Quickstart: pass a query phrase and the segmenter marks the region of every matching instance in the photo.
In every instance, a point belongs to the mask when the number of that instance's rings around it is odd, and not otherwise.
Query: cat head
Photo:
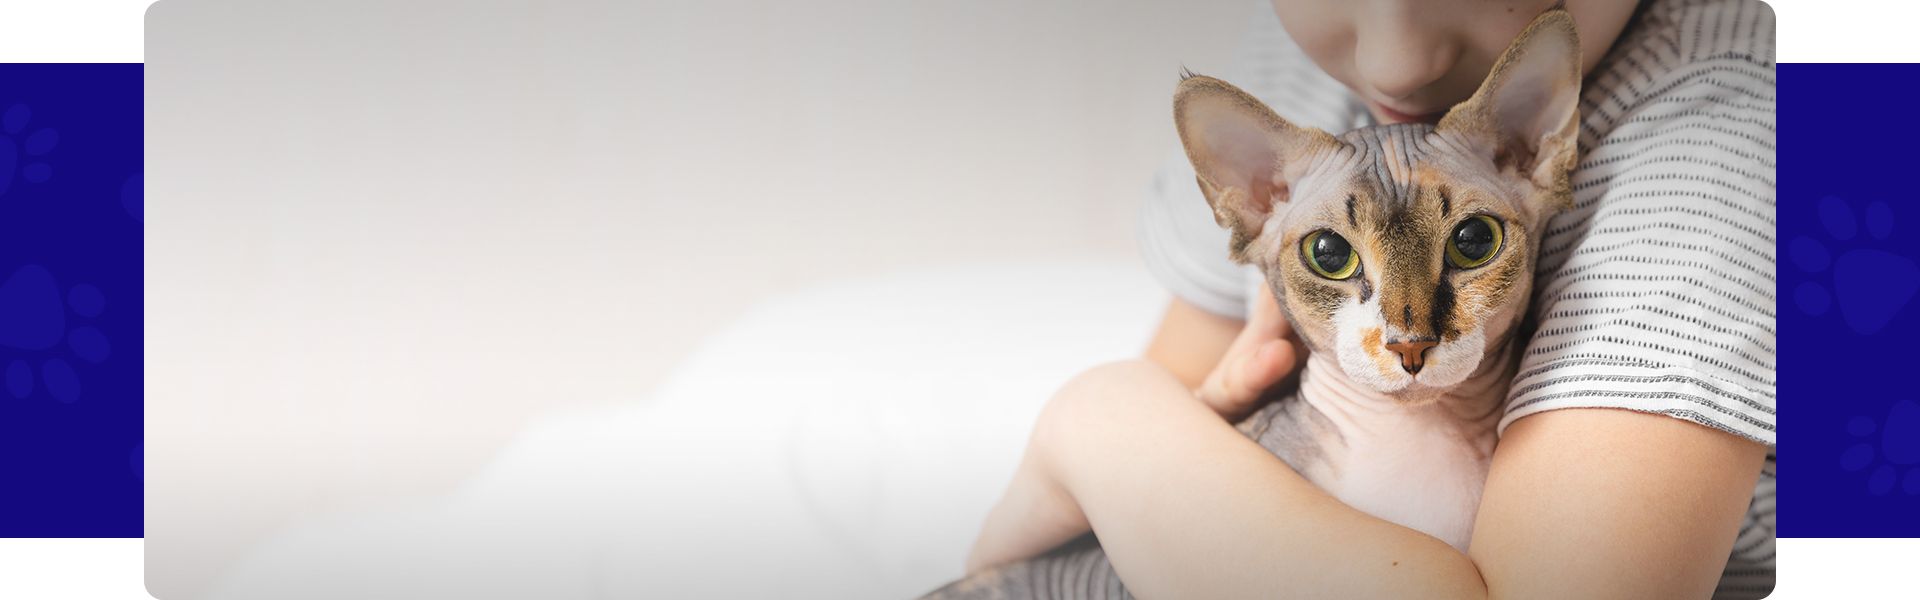
[[[1413,403],[1465,380],[1517,328],[1530,295],[1534,254],[1548,216],[1571,205],[1570,173],[1576,157],[1581,60],[1573,22],[1564,10],[1553,10],[1534,20],[1504,52],[1476,93],[1433,125],[1416,123],[1366,127],[1338,136],[1285,121],[1254,96],[1218,79],[1190,75],[1179,83],[1174,102],[1177,129],[1217,222],[1230,232],[1230,257],[1262,268],[1285,314],[1311,351],[1328,356],[1353,381]]]

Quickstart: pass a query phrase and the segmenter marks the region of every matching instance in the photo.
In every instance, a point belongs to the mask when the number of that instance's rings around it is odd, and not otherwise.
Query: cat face
[[[1533,256],[1547,216],[1571,203],[1569,176],[1576,154],[1579,48],[1570,17],[1558,10],[1541,15],[1511,44],[1473,97],[1448,112],[1437,125],[1413,123],[1362,128],[1337,137],[1284,121],[1254,97],[1218,79],[1194,76],[1182,80],[1175,97],[1176,125],[1217,221],[1231,233],[1230,256],[1261,267],[1285,313],[1313,352],[1332,357],[1351,380],[1410,402],[1431,398],[1475,373],[1490,353],[1514,333],[1530,293]]]

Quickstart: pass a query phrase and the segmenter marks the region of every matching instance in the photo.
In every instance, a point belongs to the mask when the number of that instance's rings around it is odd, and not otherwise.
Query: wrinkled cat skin
[[[1541,15],[1515,39],[1473,97],[1451,110],[1438,123],[1371,126],[1337,136],[1288,123],[1256,98],[1222,80],[1185,76],[1175,92],[1175,123],[1216,221],[1230,233],[1229,257],[1261,268],[1280,307],[1311,353],[1297,390],[1262,407],[1236,426],[1314,483],[1351,506],[1467,549],[1505,395],[1517,365],[1537,246],[1548,217],[1571,204],[1570,173],[1576,157],[1580,56],[1571,16],[1558,9]],[[1037,558],[975,574],[933,592],[930,598],[1130,598],[1093,537],[1086,536]],[[1469,221],[1484,218],[1499,244],[1467,264],[1449,250],[1462,236]],[[1357,267],[1315,269],[1314,235],[1333,235],[1342,243],[1324,255],[1332,263],[1357,255]]]

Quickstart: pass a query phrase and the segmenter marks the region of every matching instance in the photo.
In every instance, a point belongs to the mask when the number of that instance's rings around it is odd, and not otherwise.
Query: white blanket
[[[1032,419],[1051,392],[1076,373],[1101,362],[1139,355],[1168,296],[1134,263],[956,266],[846,283],[770,299],[709,339],[646,401],[551,418],[531,426],[484,471],[449,497],[307,519],[251,553],[222,579],[217,598],[904,598],[916,596],[960,575],[964,554],[1021,453]]]

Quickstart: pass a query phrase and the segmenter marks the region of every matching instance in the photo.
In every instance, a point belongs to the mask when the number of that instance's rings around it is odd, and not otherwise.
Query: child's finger
[[[1291,328],[1281,313],[1277,302],[1269,288],[1262,286],[1254,291],[1255,299],[1248,320],[1248,329],[1256,329],[1272,337],[1282,337],[1291,333]]]
[[[1267,389],[1271,387],[1288,374],[1293,363],[1294,352],[1291,344],[1283,340],[1271,340],[1261,346],[1247,362],[1244,369],[1236,405],[1250,405]]]
[[[1291,371],[1295,354],[1291,344],[1282,340],[1269,340],[1253,348],[1227,357],[1227,364],[1195,392],[1204,403],[1227,419],[1237,419],[1245,414],[1265,390],[1273,385]]]

